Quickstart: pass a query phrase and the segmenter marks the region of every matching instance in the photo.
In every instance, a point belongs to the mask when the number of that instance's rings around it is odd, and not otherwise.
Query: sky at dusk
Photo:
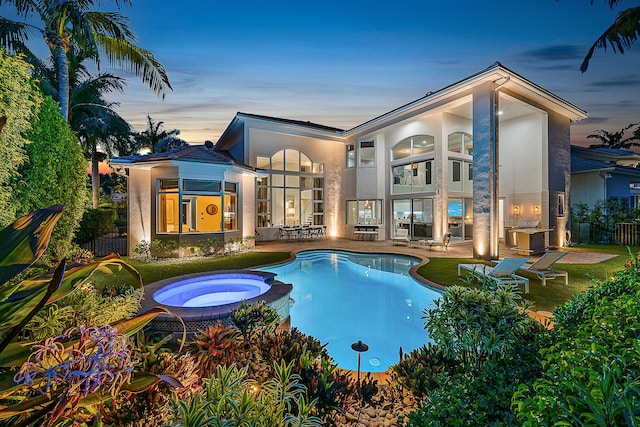
[[[164,121],[166,129],[180,128],[182,138],[193,144],[217,139],[238,111],[307,121],[347,129],[482,70],[498,60],[508,68],[588,112],[591,117],[572,126],[572,143],[586,145],[585,136],[597,129],[616,131],[627,124],[640,121],[640,43],[623,55],[598,50],[585,74],[578,69],[589,47],[612,22],[619,10],[640,5],[640,1],[627,1],[612,12],[604,1],[568,0],[455,1],[401,0],[382,2],[351,0],[243,2],[135,0],[122,11],[131,18],[139,45],[151,51],[166,68],[174,90],[162,101],[131,76],[125,94],[117,97],[120,113],[138,130],[144,130],[148,113],[156,121]]]

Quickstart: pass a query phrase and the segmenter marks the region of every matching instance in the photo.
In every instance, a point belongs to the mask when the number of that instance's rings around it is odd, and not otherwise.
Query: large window
[[[473,229],[473,218],[472,199],[468,198],[449,198],[447,205],[448,229],[454,239],[461,239],[468,240],[472,239]]]
[[[405,199],[393,200],[394,229],[403,228],[408,230],[411,237],[415,239],[424,239],[433,237],[433,200],[430,198],[422,199]]]
[[[471,135],[467,133],[461,132],[456,132],[448,135],[448,151],[453,153],[457,153],[469,155],[473,155],[473,141]]]
[[[470,162],[459,160],[449,159],[449,174],[448,187],[449,191],[466,192],[472,192],[473,188],[473,176],[472,163]]]
[[[257,180],[256,198],[257,226],[264,227],[279,225],[300,225],[305,224],[324,225],[324,164],[313,161],[303,153],[296,150],[288,149],[279,151],[270,157],[258,157],[256,163],[260,168],[268,170],[269,176]]]
[[[382,208],[383,204],[382,200],[351,200],[347,202],[347,224],[382,224],[383,222],[382,214],[383,210]]]
[[[214,180],[178,179],[158,179],[158,214],[157,233],[205,233],[238,230],[237,217],[237,183]]]
[[[432,153],[434,150],[435,141],[433,136],[429,135],[415,135],[402,140],[392,148],[392,160],[398,160],[414,156]]]
[[[397,194],[417,192],[430,192],[435,190],[433,175],[433,170],[434,160],[427,160],[425,161],[416,162],[395,166],[392,169],[393,180],[392,191],[393,194]]]

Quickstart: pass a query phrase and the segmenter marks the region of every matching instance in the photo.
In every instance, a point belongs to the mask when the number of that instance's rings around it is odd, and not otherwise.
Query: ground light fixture
[[[360,377],[361,357],[361,353],[368,351],[369,348],[367,344],[364,343],[360,340],[359,340],[351,345],[352,350],[356,351],[358,355],[357,364],[357,376],[358,386],[360,383]]]

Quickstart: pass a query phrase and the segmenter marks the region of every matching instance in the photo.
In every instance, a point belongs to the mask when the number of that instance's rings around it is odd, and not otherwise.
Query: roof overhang
[[[426,110],[431,106],[436,107],[448,102],[455,102],[456,98],[466,96],[474,87],[488,83],[506,83],[503,88],[526,99],[530,100],[534,103],[569,118],[570,122],[575,122],[587,118],[588,114],[583,110],[568,102],[497,63],[487,69],[435,92],[428,93],[423,97],[357,126],[347,131],[345,135],[352,136],[367,133],[375,129],[397,122],[399,118],[404,118],[420,111]]]

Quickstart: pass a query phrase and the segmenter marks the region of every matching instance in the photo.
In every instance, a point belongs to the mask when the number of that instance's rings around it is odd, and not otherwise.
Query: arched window
[[[306,154],[294,149],[279,150],[270,157],[257,157],[256,166],[269,172],[268,177],[258,179],[256,199],[257,226],[264,227],[275,225],[301,225],[305,224],[324,225],[324,164],[312,161]]]
[[[429,135],[415,135],[404,139],[397,143],[392,149],[392,160],[398,160],[409,157],[423,154],[427,154],[434,151],[435,140],[433,136]]]

